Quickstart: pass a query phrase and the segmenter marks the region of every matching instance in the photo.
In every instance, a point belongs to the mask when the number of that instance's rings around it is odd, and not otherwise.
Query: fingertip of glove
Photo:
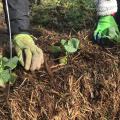
[[[30,70],[32,72],[36,70],[35,68],[31,67]]]
[[[31,70],[30,69],[27,65],[27,68],[25,65],[24,69],[27,71]]]
[[[24,62],[19,60],[20,65],[23,67],[24,67]]]

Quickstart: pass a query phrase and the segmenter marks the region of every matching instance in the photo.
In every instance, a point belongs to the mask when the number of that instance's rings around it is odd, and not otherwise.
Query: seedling
[[[79,48],[80,41],[79,40],[75,38],[72,38],[68,40],[63,39],[59,42],[54,45],[53,45],[49,47],[49,51],[55,55],[59,55],[57,56],[63,55],[63,57],[60,57],[59,62],[63,64],[67,64],[68,58],[67,60],[68,56],[68,55],[72,54],[76,52],[77,52],[77,51]]]
[[[15,82],[16,78],[16,77],[15,73],[10,72],[10,70],[14,70],[12,69],[16,68],[18,60],[18,58],[16,57],[12,57],[14,58],[9,59],[5,57],[0,56],[0,85],[1,87],[5,87],[5,86],[8,82],[12,84]]]

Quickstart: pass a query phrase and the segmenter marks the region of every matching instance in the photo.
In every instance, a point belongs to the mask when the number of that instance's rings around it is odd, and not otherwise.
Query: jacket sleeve
[[[95,0],[96,7],[97,11],[97,14],[100,16],[110,15],[117,12],[117,0]]]
[[[17,34],[22,32],[26,32],[28,31],[30,22],[29,17],[29,0],[7,0],[8,2],[9,13],[11,26],[12,34]],[[7,18],[7,16],[6,7],[5,0],[3,0],[3,3],[6,17]],[[6,18],[6,22],[7,22],[7,20]]]

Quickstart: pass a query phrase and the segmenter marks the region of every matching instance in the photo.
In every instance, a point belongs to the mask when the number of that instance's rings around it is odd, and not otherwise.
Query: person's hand
[[[13,37],[13,41],[15,48],[17,54],[20,62],[22,66],[24,66],[26,70],[32,70],[30,71],[38,70],[42,67],[41,66],[44,62],[44,60],[43,51],[35,45],[35,44],[32,37],[28,34],[18,34]]]
[[[117,44],[120,43],[120,33],[117,25],[113,16],[101,16],[98,22],[96,30],[94,32],[94,42],[98,43],[99,44],[105,44],[106,42],[109,43],[107,42],[112,42]]]

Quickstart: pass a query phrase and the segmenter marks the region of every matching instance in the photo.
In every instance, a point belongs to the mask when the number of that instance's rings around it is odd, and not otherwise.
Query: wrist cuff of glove
[[[33,41],[37,40],[37,38],[30,34],[26,33],[19,33],[21,34],[16,34],[13,36],[13,40],[21,39]]]
[[[100,16],[112,15],[112,14],[117,12],[117,1],[115,0],[96,0],[97,14]]]
[[[23,34],[30,35],[30,33],[28,32],[21,32],[17,34],[13,34],[12,36],[13,38],[18,35]]]

